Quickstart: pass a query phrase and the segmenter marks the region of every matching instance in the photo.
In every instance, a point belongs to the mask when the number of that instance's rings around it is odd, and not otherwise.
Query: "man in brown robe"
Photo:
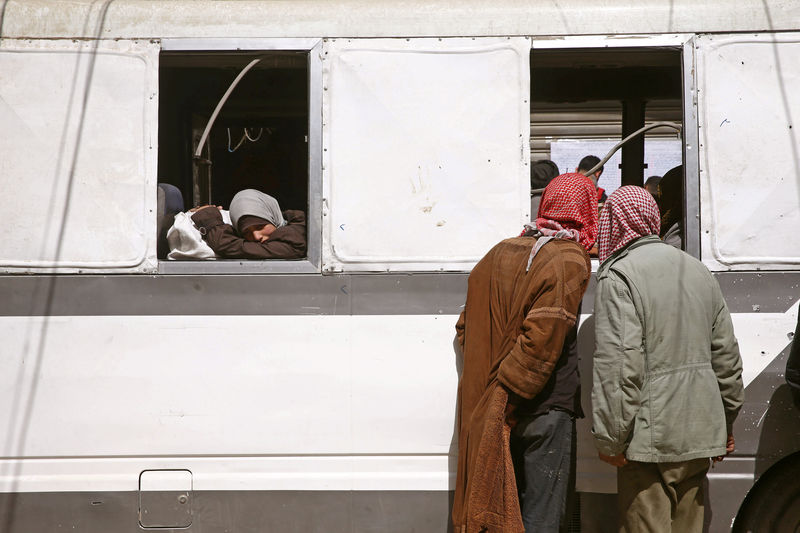
[[[545,399],[537,395],[552,395],[551,378],[562,354],[566,337],[575,327],[580,302],[588,282],[591,267],[586,250],[594,244],[597,219],[594,186],[584,175],[568,174],[555,178],[545,190],[535,227],[529,227],[522,237],[507,239],[496,245],[475,267],[469,277],[466,304],[456,326],[458,341],[463,351],[464,363],[459,388],[457,415],[459,450],[456,490],[452,515],[455,533],[500,532],[525,532],[510,450],[511,423],[517,405],[533,402],[540,406]]]

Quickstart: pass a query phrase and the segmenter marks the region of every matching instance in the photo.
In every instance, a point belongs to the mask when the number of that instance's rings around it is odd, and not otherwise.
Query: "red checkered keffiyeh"
[[[541,199],[536,221],[536,227],[546,235],[548,230],[556,230],[565,229],[577,232],[576,240],[588,250],[592,247],[597,237],[598,209],[595,184],[587,177],[578,173],[567,173],[556,177],[546,187]]]
[[[615,252],[637,238],[649,235],[658,235],[660,227],[660,215],[658,207],[652,195],[643,188],[636,186],[623,186],[615,191],[607,200],[600,216],[599,225],[599,262],[603,262]]]

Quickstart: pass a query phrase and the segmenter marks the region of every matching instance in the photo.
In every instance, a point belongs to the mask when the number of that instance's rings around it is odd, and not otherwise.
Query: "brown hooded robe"
[[[476,265],[469,276],[466,305],[456,325],[458,340],[464,355],[463,373],[460,381],[457,411],[457,427],[459,442],[457,477],[452,515],[455,533],[501,532],[508,533],[524,532],[509,445],[511,428],[505,420],[509,391],[525,399],[533,398],[546,383],[561,353],[566,334],[576,320],[576,314],[590,275],[590,262],[584,248],[574,241],[553,240],[541,247],[527,273],[526,268],[536,238],[519,237],[501,241]]]

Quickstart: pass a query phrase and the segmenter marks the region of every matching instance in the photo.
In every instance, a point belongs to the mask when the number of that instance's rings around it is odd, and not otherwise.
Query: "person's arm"
[[[238,236],[231,225],[224,223],[218,209],[211,207],[206,207],[199,210],[192,215],[192,220],[198,228],[204,239],[216,254],[222,257],[229,258],[256,259],[291,258],[299,257],[298,253],[292,245],[280,240],[268,240],[263,243],[249,242]]]
[[[630,289],[624,281],[610,275],[598,281],[595,299],[595,336],[596,344],[593,360],[593,385],[592,389],[593,421],[592,431],[596,448],[603,456],[617,456],[625,451],[629,435],[640,407],[640,397],[645,375],[645,355],[642,340],[642,325],[634,305]]]
[[[539,393],[549,378],[561,353],[567,333],[577,320],[577,311],[588,282],[589,272],[588,261],[585,254],[574,248],[570,250],[558,251],[548,263],[540,269],[547,272],[544,285],[536,288],[537,293],[522,324],[521,332],[518,336],[514,345],[499,367],[498,379],[512,393],[526,399],[531,399]]]
[[[462,310],[458,320],[455,327],[456,330],[457,340],[462,352],[464,348],[465,332],[465,310]]]
[[[790,386],[795,403],[800,407],[800,311],[798,314],[798,320],[789,356],[787,360],[785,376],[786,382]]]
[[[285,210],[283,214],[287,224],[306,224],[306,219],[305,212],[301,210]]]
[[[735,336],[729,311],[725,303],[718,285],[716,285],[715,290],[719,304],[717,313],[712,328],[711,359],[712,368],[716,376],[725,411],[727,435],[732,437],[732,426],[742,406],[744,399],[744,391],[742,379],[742,363],[737,340]]]

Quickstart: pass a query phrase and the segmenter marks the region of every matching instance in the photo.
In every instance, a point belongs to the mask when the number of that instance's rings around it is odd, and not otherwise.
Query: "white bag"
[[[192,221],[191,216],[194,213],[188,212],[176,213],[174,223],[167,232],[167,239],[170,249],[170,251],[167,256],[169,260],[201,260],[214,259],[218,257],[203,239],[198,229]],[[223,209],[221,213],[223,220],[227,225],[231,223],[229,212]]]

